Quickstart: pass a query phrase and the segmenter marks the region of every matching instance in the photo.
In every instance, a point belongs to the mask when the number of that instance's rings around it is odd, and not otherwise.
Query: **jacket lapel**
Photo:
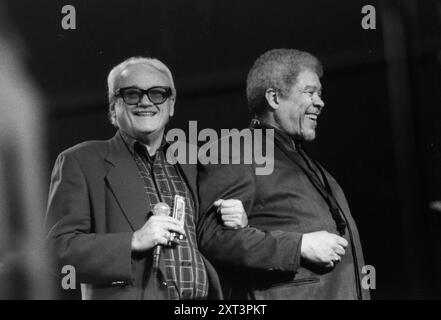
[[[147,200],[144,189],[144,184],[141,178],[137,167],[130,153],[118,132],[110,141],[109,152],[106,160],[110,165],[106,179],[112,192],[116,199],[121,209],[133,230],[140,229],[145,222],[147,215],[151,208]]]
[[[326,193],[317,178],[312,174],[311,174],[309,170],[304,163],[300,155],[294,154],[288,150],[276,139],[275,138],[275,143],[278,148],[289,158],[300,167],[305,174],[314,186],[324,199],[328,199]]]

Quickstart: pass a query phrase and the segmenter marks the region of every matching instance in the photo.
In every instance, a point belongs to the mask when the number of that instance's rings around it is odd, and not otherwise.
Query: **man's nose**
[[[153,105],[153,104],[148,97],[147,94],[143,94],[141,98],[141,99],[138,104],[141,105]]]
[[[320,96],[316,94],[314,99],[313,102],[315,106],[318,106],[322,108],[326,105],[325,104],[321,97]]]

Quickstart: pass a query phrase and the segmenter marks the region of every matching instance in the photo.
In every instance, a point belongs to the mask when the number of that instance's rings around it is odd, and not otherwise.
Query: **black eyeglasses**
[[[135,87],[130,87],[120,88],[115,91],[115,96],[121,96],[126,104],[131,105],[137,105],[142,99],[145,94],[148,98],[153,104],[158,105],[164,103],[172,94],[172,90],[170,87],[156,86],[145,90]]]

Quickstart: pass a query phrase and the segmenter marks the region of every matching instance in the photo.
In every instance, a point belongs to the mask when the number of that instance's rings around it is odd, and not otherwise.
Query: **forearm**
[[[275,231],[269,232],[250,227],[242,229],[235,229],[223,227],[219,225],[215,218],[210,221],[206,221],[200,232],[199,239],[199,245],[202,252],[210,259],[217,263],[241,267],[265,270],[273,270],[293,272],[298,268],[300,257],[300,252],[302,236],[300,233],[279,231]]]
[[[234,229],[222,226],[220,218],[212,204],[219,199],[236,199],[241,200],[246,213],[252,213],[255,196],[255,180],[253,167],[249,165],[209,165],[200,167],[199,176],[199,190],[201,206],[201,213],[198,224],[198,238],[201,251],[210,259],[217,263],[248,268],[268,270],[274,270],[292,272],[297,269],[300,258],[299,253],[302,235],[298,233],[279,231],[265,231],[251,227],[240,229]]]

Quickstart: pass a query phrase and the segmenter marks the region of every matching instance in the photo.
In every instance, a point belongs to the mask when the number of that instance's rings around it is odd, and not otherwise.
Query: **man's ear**
[[[265,93],[265,97],[269,106],[273,109],[275,110],[279,108],[279,101],[277,93],[277,91],[272,88],[268,88]]]
[[[174,96],[170,99],[170,101],[169,116],[172,117],[173,117],[174,113],[174,107],[176,99]]]
[[[111,101],[110,103],[109,110],[109,115],[110,121],[112,125],[117,126],[116,119],[115,103],[116,103],[115,101]]]

